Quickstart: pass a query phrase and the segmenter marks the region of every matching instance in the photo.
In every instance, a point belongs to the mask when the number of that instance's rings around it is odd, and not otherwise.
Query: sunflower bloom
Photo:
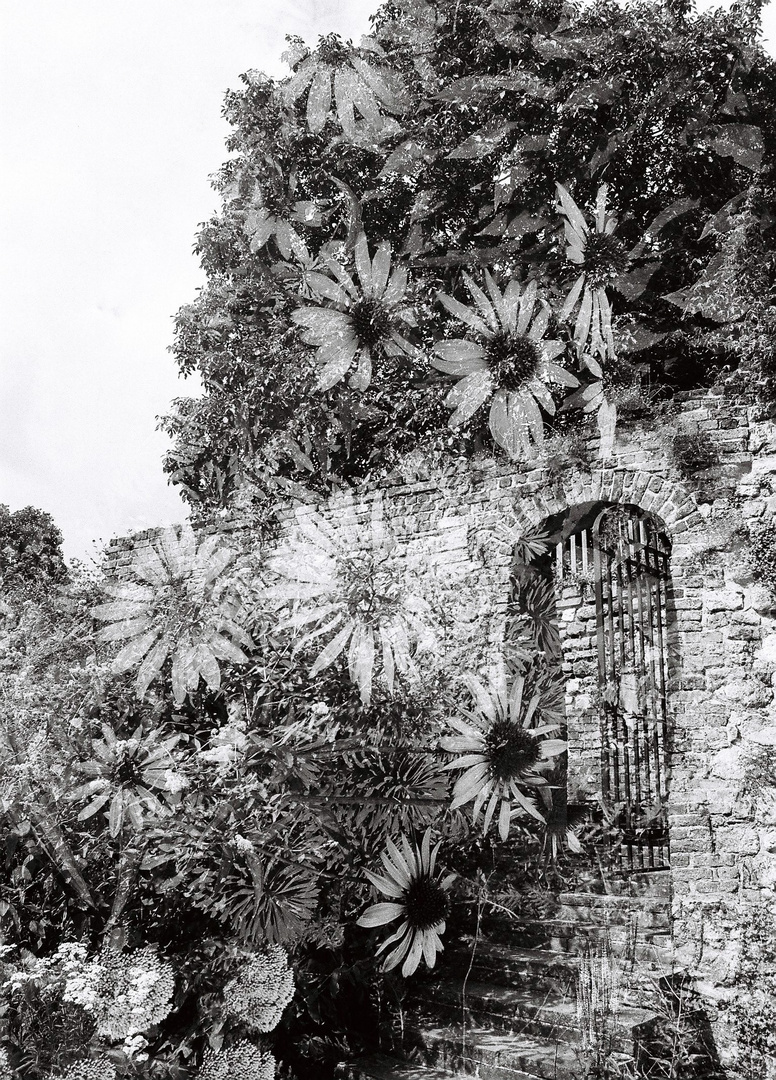
[[[309,271],[305,277],[319,307],[305,306],[292,313],[292,322],[303,328],[302,340],[317,347],[317,358],[321,368],[317,383],[319,389],[326,390],[343,380],[355,364],[355,371],[350,375],[349,383],[354,389],[365,390],[371,382],[374,357],[413,354],[417,352],[401,331],[407,326],[416,326],[416,321],[410,309],[402,304],[407,290],[407,272],[402,266],[391,271],[391,247],[386,241],[379,245],[371,260],[366,237],[362,232],[356,241],[354,253],[358,286],[338,260],[330,257],[325,260],[331,275]]]
[[[281,629],[305,630],[296,647],[301,648],[327,635],[329,639],[310,669],[311,677],[328,667],[346,650],[350,679],[358,686],[363,704],[370,703],[375,661],[380,652],[384,683],[392,693],[397,672],[412,678],[416,672],[412,657],[413,645],[430,637],[428,603],[410,587],[410,581],[398,570],[393,555],[395,542],[385,527],[381,500],[374,502],[370,522],[362,526],[349,502],[340,511],[336,529],[310,509],[297,511],[298,528],[285,547],[269,560],[268,566],[280,579],[268,591],[269,599],[280,607],[292,604],[292,613],[278,625]]]
[[[544,339],[551,311],[543,301],[537,309],[536,284],[532,280],[523,290],[517,280],[511,279],[502,294],[491,275],[485,270],[486,295],[467,273],[463,275],[475,306],[470,308],[442,292],[438,298],[448,311],[467,326],[472,336],[438,342],[434,347],[433,366],[459,380],[444,401],[455,410],[448,424],[454,428],[470,419],[481,406],[490,401],[489,426],[494,440],[513,458],[529,455],[532,438],[537,444],[543,441],[542,407],[549,415],[555,414],[555,405],[547,384],[555,382],[568,387],[578,386],[578,379],[554,361],[565,349],[564,342]]]
[[[526,787],[548,791],[547,779],[540,773],[552,760],[566,750],[566,742],[545,737],[558,729],[556,725],[538,725],[534,723],[540,707],[541,691],[536,687],[531,695],[525,694],[525,677],[517,675],[509,688],[502,673],[486,687],[471,674],[463,677],[474,703],[474,711],[462,713],[467,718],[453,717],[447,722],[456,734],[440,739],[440,748],[459,756],[445,767],[452,770],[464,770],[455,783],[451,808],[456,809],[470,802],[474,803],[472,817],[474,825],[484,807],[483,834],[487,833],[498,807],[498,831],[502,841],[507,839],[512,817],[522,810],[541,823],[545,820],[533,801],[521,790]]]
[[[386,873],[382,875],[365,870],[365,874],[376,889],[390,900],[371,905],[357,921],[357,925],[369,928],[387,925],[401,919],[398,929],[379,945],[377,954],[385,953],[382,970],[390,970],[402,963],[402,976],[407,977],[415,972],[422,958],[430,969],[434,967],[437,954],[443,950],[441,936],[445,930],[449,905],[448,888],[454,878],[452,874],[442,879],[436,872],[436,861],[441,841],[431,848],[431,828],[424,833],[421,844],[411,844],[403,834],[400,839],[401,849],[388,838],[385,851],[380,856]]]
[[[252,647],[251,639],[236,620],[242,607],[223,583],[222,573],[233,558],[233,551],[222,545],[218,535],[209,536],[198,545],[191,527],[183,526],[179,536],[173,528],[165,530],[153,544],[136,556],[130,568],[132,582],[104,585],[104,591],[114,599],[94,608],[93,616],[108,623],[97,634],[98,640],[127,642],[113,660],[112,669],[117,674],[139,665],[135,690],[140,698],[159,674],[166,659],[172,656],[172,687],[175,701],[179,703],[198,686],[201,676],[211,690],[220,687],[220,661],[245,662],[248,658],[240,646]]]
[[[317,135],[323,130],[334,106],[336,117],[345,135],[353,141],[359,141],[365,135],[371,142],[377,137],[383,138],[398,131],[398,123],[384,112],[401,114],[405,109],[403,95],[390,87],[377,67],[358,53],[367,53],[371,58],[383,56],[383,50],[374,39],[363,37],[359,51],[334,33],[319,38],[319,47],[311,53],[298,41],[284,55],[294,69],[294,73],[282,89],[286,105],[293,105],[307,91],[306,117],[309,130]],[[357,120],[356,111],[363,119]]]
[[[556,184],[559,200],[559,209],[564,219],[567,260],[579,267],[580,271],[563,306],[560,318],[568,318],[576,304],[580,303],[574,329],[574,339],[580,355],[587,354],[602,361],[614,360],[616,356],[612,331],[611,310],[606,288],[615,284],[628,268],[629,258],[624,245],[613,235],[617,226],[617,219],[606,207],[608,187],[605,183],[598,190],[592,230],[572,197],[561,184]],[[600,378],[602,373],[598,363],[591,365],[588,358],[587,367]]]

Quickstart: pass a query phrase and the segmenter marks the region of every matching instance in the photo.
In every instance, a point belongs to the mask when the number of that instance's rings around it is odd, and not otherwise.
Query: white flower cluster
[[[60,1080],[116,1080],[116,1068],[105,1058],[85,1059],[72,1063],[62,1076]]]
[[[12,1080],[12,1076],[9,1058],[5,1050],[0,1047],[0,1080]]]
[[[148,947],[128,953],[121,953],[105,948],[97,959],[91,961],[67,979],[63,999],[80,1005],[95,1016],[98,1033],[115,1041],[143,1032],[166,1017],[171,1009],[171,999],[174,988],[174,971],[170,964],[160,959],[153,948]]]
[[[190,781],[185,775],[172,769],[167,769],[164,775],[164,785],[167,791],[171,794],[176,794],[187,789]]]
[[[241,1040],[220,1051],[209,1049],[205,1052],[201,1068],[197,1076],[197,1080],[274,1080],[276,1061],[271,1052],[245,1040]]]
[[[294,981],[285,950],[280,945],[270,945],[244,963],[236,976],[227,983],[224,989],[224,1000],[227,1012],[250,1029],[262,1032],[269,1032],[277,1026],[283,1011],[292,999],[294,992]]]

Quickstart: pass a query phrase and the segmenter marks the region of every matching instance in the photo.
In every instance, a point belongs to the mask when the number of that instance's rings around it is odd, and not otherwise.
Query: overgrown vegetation
[[[119,577],[64,571],[58,531],[42,511],[0,512],[3,600],[0,631],[0,918],[0,1073],[44,1080],[265,1078],[329,1077],[336,1061],[369,1045],[386,998],[401,1000],[406,978],[435,962],[445,932],[485,908],[542,912],[581,844],[564,806],[563,713],[551,579],[537,562],[548,538],[517,537],[504,661],[483,676],[486,609],[475,573],[455,577],[392,534],[379,501],[354,490],[364,481],[479,453],[582,469],[593,437],[603,458],[611,452],[618,417],[645,418],[671,392],[736,374],[745,393],[767,400],[774,278],[773,163],[776,74],[740,10],[696,16],[679,3],[587,4],[500,0],[400,0],[382,5],[359,46],[328,34],[313,47],[289,38],[286,80],[249,72],[225,101],[230,157],[216,179],[223,209],[201,228],[196,245],[208,280],[197,299],[178,313],[173,351],[181,370],[202,376],[203,397],[178,401],[161,424],[175,442],[164,468],[185,493],[203,529],[164,530]],[[498,881],[510,843],[525,853],[512,881]],[[769,583],[767,539],[752,554]],[[278,544],[278,511],[292,515]],[[602,990],[590,967],[586,991]]]
[[[200,400],[180,400],[162,425],[176,440],[165,469],[200,513],[227,504],[246,484],[262,507],[300,490],[325,491],[397,470],[418,451],[428,460],[482,449],[515,456],[536,455],[544,433],[565,430],[568,411],[595,419],[606,451],[616,414],[643,418],[675,389],[710,385],[719,375],[734,392],[768,399],[774,294],[773,161],[776,69],[754,42],[751,19],[738,10],[698,15],[669,3],[575,5],[497,0],[403,0],[382,6],[373,18],[373,34],[357,46],[329,34],[315,47],[289,40],[290,77],[279,82],[250,71],[225,101],[231,157],[217,178],[223,212],[202,227],[197,244],[209,281],[195,302],[179,311],[174,352],[182,372],[198,370],[206,389]],[[517,328],[506,319],[505,289],[526,319]]]

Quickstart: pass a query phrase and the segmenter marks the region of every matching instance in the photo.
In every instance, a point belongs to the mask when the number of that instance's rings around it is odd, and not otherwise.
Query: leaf
[[[363,230],[362,223],[361,203],[353,189],[345,182],[336,177],[332,177],[333,182],[344,192],[348,199],[349,207],[349,211],[348,234],[345,242],[347,250],[353,250],[359,235]]]
[[[429,149],[422,144],[410,139],[399,145],[388,157],[382,169],[378,175],[381,177],[396,174],[411,176],[416,172],[416,167],[421,163],[434,161],[440,151]]]
[[[502,91],[512,91],[535,97],[544,97],[549,93],[549,89],[538,77],[527,71],[519,71],[508,75],[476,75],[466,76],[455,81],[433,96],[438,100],[470,104],[473,100],[487,98]]]
[[[119,790],[114,796],[109,809],[109,830],[111,837],[115,838],[121,830],[123,824],[124,814],[124,801],[123,790]]]
[[[153,547],[149,547],[136,556],[132,564],[132,571],[136,577],[148,582],[153,586],[165,585],[169,583],[169,573],[158,553]]]
[[[589,412],[593,410],[602,394],[602,384],[598,381],[582,387],[565,399],[560,411],[566,411],[573,408],[582,408],[584,412]]]
[[[322,67],[316,70],[309,90],[307,106],[307,120],[310,131],[316,134],[321,132],[325,125],[331,106],[331,76],[328,68]]]
[[[142,699],[151,683],[160,673],[169,650],[167,640],[163,638],[154,645],[146,655],[138,671],[135,685],[137,696]]]
[[[208,640],[213,654],[218,659],[228,661],[235,663],[243,663],[248,662],[249,657],[240,648],[227,638],[214,633]]]
[[[613,288],[622,295],[630,300],[636,299],[643,294],[651,278],[661,265],[661,261],[653,261],[620,275],[613,283]]]
[[[117,641],[129,638],[134,638],[148,629],[152,624],[151,617],[146,614],[140,617],[115,622],[101,628],[95,635],[96,639],[104,642]]]
[[[447,155],[447,159],[481,159],[494,152],[501,142],[519,125],[514,121],[503,121],[494,125],[490,125],[473,133],[462,143]]]
[[[701,241],[711,233],[721,236],[727,235],[734,228],[737,215],[746,197],[745,193],[741,192],[726,203],[718,212],[708,219],[700,236]]]
[[[116,674],[126,671],[138,664],[159,637],[159,629],[154,629],[131,641],[117,654],[112,663],[111,670]]]
[[[332,664],[344,649],[353,631],[353,622],[349,621],[346,625],[324,648],[318,656],[311,668],[308,676],[313,677]]]
[[[129,599],[123,599],[96,606],[91,609],[91,614],[94,618],[111,621],[118,620],[129,620],[141,616],[147,608],[148,600],[144,599],[133,600]]]
[[[573,110],[583,108],[588,108],[610,101],[619,90],[622,82],[619,78],[610,82],[595,80],[578,87],[563,102],[563,108]]]
[[[504,233],[505,238],[518,239],[524,236],[533,234],[546,227],[548,223],[546,219],[540,216],[533,215],[527,211],[520,211],[509,223]]]
[[[715,133],[710,136],[708,127],[704,132],[703,143],[719,155],[732,157],[737,164],[752,171],[760,171],[764,150],[763,134],[760,128],[754,125],[740,124],[726,124],[715,127]]]
[[[221,682],[221,673],[220,668],[213,651],[204,643],[200,643],[196,648],[196,662],[199,672],[207,685],[212,690],[216,690],[220,688]]]

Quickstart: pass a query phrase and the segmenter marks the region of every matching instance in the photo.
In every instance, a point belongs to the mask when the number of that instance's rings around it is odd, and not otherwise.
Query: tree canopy
[[[695,14],[680,2],[560,3],[555,0],[391,0],[372,17],[372,34],[357,45],[328,34],[312,49],[298,38],[288,38],[289,78],[276,81],[252,70],[225,100],[230,157],[214,180],[223,200],[222,213],[202,226],[196,242],[208,283],[177,315],[174,354],[182,372],[199,371],[206,389],[200,399],[180,399],[161,424],[175,439],[165,469],[192,503],[221,507],[245,477],[269,494],[298,485],[323,490],[396,468],[404,456],[421,447],[425,457],[482,448],[517,456],[535,451],[547,423],[562,429],[567,408],[582,407],[591,416],[635,388],[672,389],[708,385],[723,371],[748,363],[747,387],[764,382],[756,369],[773,334],[776,67],[758,45],[751,8]],[[522,309],[531,326],[510,327],[496,313],[511,280],[537,300]],[[537,377],[536,364],[550,344],[556,365]],[[512,345],[517,330],[534,343],[520,360]],[[469,344],[439,347],[454,334]]]
[[[47,585],[63,581],[66,576],[66,569],[62,551],[62,534],[48,513],[30,506],[12,513],[7,506],[0,504],[0,589],[6,593],[10,591],[44,589]]]

